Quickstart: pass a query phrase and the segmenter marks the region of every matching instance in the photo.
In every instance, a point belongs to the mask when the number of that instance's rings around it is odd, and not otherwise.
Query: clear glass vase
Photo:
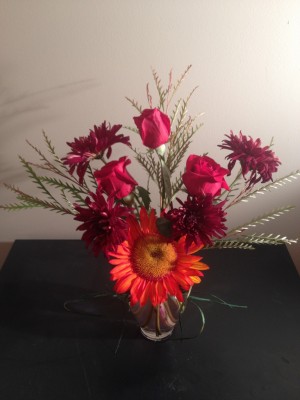
[[[141,333],[148,339],[154,341],[160,341],[166,339],[171,335],[176,324],[178,322],[180,313],[184,310],[185,303],[179,302],[177,298],[173,296],[169,296],[167,300],[155,307],[149,302],[146,305],[142,306],[138,303],[130,307],[131,311],[135,317],[141,329]]]

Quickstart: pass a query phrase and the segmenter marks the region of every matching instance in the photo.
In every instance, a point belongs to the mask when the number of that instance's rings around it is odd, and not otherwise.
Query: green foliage
[[[290,245],[294,243],[297,243],[297,239],[289,239],[285,236],[270,234],[261,233],[261,234],[254,233],[249,235],[243,235],[239,236],[234,239],[229,239],[225,238],[220,240],[214,240],[213,246],[208,246],[204,249],[216,248],[221,249],[233,249],[254,250],[256,245],[264,244],[271,245],[281,245],[285,244]]]
[[[79,186],[79,188],[74,186],[73,184],[69,184],[68,182],[63,182],[59,179],[51,177],[41,176],[40,178],[42,182],[44,182],[63,191],[65,191],[69,192],[76,201],[77,202],[85,206],[85,202],[83,196],[82,198],[82,194],[86,194],[85,190],[84,192]]]
[[[29,208],[40,207],[54,211],[61,214],[74,214],[72,210],[65,207],[58,203],[57,201],[51,202],[32,196],[22,191],[18,188],[12,185],[5,184],[6,188],[12,191],[17,194],[17,199],[20,200],[20,203],[16,203],[4,205],[1,205],[0,208],[10,211],[15,210],[27,209]]]
[[[180,172],[179,177],[176,178],[174,183],[171,186],[171,201],[173,200],[176,195],[181,189],[183,185],[182,176],[182,172],[181,174]]]
[[[20,161],[30,179],[36,186],[42,194],[46,196],[46,199],[36,197],[22,191],[18,188],[12,185],[4,184],[6,188],[16,193],[19,203],[14,203],[1,205],[0,208],[10,211],[15,210],[19,210],[40,207],[63,214],[74,214],[74,209],[72,203],[67,197],[67,193],[71,196],[72,200],[81,205],[85,205],[84,197],[88,194],[87,188],[80,185],[69,173],[67,168],[56,154],[55,149],[45,132],[42,133],[49,152],[53,158],[53,162],[47,158],[42,151],[28,141],[27,143],[38,155],[43,164],[36,164],[26,161],[23,157],[19,156]],[[37,173],[35,169],[41,169],[55,174],[57,177],[42,176]],[[52,187],[59,189],[57,195],[68,205],[66,207],[62,204],[49,188]]]
[[[136,187],[131,205],[138,211],[138,207],[145,206],[149,211],[151,202],[149,190],[149,180],[156,184],[160,198],[160,209],[168,207],[179,191],[184,191],[182,179],[183,172],[179,170],[175,180],[173,175],[178,169],[186,154],[193,137],[203,125],[197,122],[200,114],[193,117],[189,115],[188,110],[191,99],[197,88],[196,86],[186,97],[181,97],[172,103],[175,95],[190,69],[190,64],[174,84],[171,70],[169,74],[167,85],[164,86],[157,72],[152,68],[152,74],[157,96],[157,108],[170,115],[171,127],[171,133],[164,154],[151,149],[144,153],[132,148],[136,159],[146,172],[148,176],[148,182],[147,189],[141,186]],[[45,198],[39,198],[26,193],[12,185],[4,185],[16,194],[19,202],[4,205],[0,205],[0,208],[11,211],[40,207],[63,214],[75,215],[74,204],[86,205],[85,200],[91,189],[98,188],[92,168],[88,166],[84,181],[81,185],[78,179],[69,173],[69,169],[57,155],[54,147],[47,135],[43,132],[44,141],[48,152],[47,156],[37,147],[26,141],[39,157],[40,164],[29,162],[20,156],[21,163],[30,179],[36,186]],[[279,208],[256,218],[231,230],[223,239],[214,240],[213,245],[205,248],[232,248],[253,250],[257,244],[266,244],[275,245],[295,243],[297,241],[280,235],[268,234],[243,234],[245,232],[271,221],[295,208],[288,206]],[[214,199],[215,203],[226,200],[225,210],[241,202],[246,202],[256,197],[293,181],[300,176],[300,170],[285,176],[254,190],[244,181],[244,188],[241,184],[243,177],[240,169],[230,186],[231,191],[225,191],[218,197]],[[160,231],[167,236],[170,234],[170,224],[163,218],[159,218],[158,223]],[[142,113],[144,108],[135,100],[125,97],[138,113]],[[153,109],[153,98],[150,92],[149,84],[147,84],[146,90],[148,105]],[[125,126],[124,128],[139,134],[138,128]],[[39,170],[43,170],[43,174],[38,174]],[[49,177],[47,173],[57,175]]]
[[[291,183],[295,180],[300,176],[300,170],[291,173],[287,175],[261,187],[246,194],[239,199],[239,201],[246,202],[248,202],[249,199],[253,199],[257,197],[257,195],[262,195],[272,190],[273,189],[277,189],[289,183]]]
[[[263,225],[267,222],[269,222],[286,213],[290,211],[296,207],[292,206],[287,206],[285,207],[281,207],[274,210],[261,216],[257,217],[253,219],[249,222],[235,228],[229,232],[228,231],[227,237],[233,234],[240,233],[246,230],[254,228],[258,225]]]
[[[151,201],[150,195],[149,191],[148,191],[144,188],[140,186],[137,186],[138,194],[140,198],[141,198],[144,205],[147,210],[149,210]]]

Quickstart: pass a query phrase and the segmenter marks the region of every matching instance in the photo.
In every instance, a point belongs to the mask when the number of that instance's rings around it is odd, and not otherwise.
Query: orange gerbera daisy
[[[130,291],[132,306],[138,302],[141,306],[145,305],[149,299],[154,307],[167,300],[168,295],[176,296],[179,301],[183,302],[182,290],[189,290],[191,286],[200,282],[203,275],[201,271],[209,268],[207,265],[200,262],[203,257],[191,255],[202,248],[203,246],[192,244],[186,253],[185,246],[185,236],[181,237],[177,242],[161,235],[157,229],[155,211],[152,209],[149,216],[145,208],[141,208],[140,213],[140,223],[135,217],[129,216],[127,220],[129,228],[128,231],[128,240],[119,245],[115,252],[109,252],[110,259],[109,263],[115,266],[111,271],[111,279],[116,282],[114,289],[118,295]]]

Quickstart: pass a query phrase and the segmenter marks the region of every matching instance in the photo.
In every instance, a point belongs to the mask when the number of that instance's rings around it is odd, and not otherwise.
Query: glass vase
[[[135,317],[140,327],[142,335],[151,341],[160,341],[166,339],[171,335],[176,324],[178,322],[180,313],[184,310],[185,303],[179,302],[175,296],[169,296],[167,300],[155,307],[149,302],[142,306],[138,303],[130,307],[131,311]]]

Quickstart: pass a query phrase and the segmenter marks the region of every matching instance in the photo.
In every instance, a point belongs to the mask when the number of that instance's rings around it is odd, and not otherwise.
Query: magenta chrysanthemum
[[[86,242],[87,247],[91,246],[96,257],[101,250],[106,254],[110,251],[114,251],[118,245],[122,243],[127,237],[127,226],[126,219],[130,214],[130,209],[119,204],[113,204],[114,202],[113,198],[110,198],[106,201],[99,189],[95,194],[90,192],[90,197],[86,197],[86,208],[75,204],[75,209],[77,213],[74,219],[83,222],[76,230],[85,231],[81,239]]]
[[[203,196],[188,196],[186,201],[182,203],[181,199],[177,199],[182,206],[178,208],[173,208],[165,214],[165,218],[171,222],[172,228],[172,235],[176,238],[181,237],[186,235],[186,239],[185,244],[187,249],[192,243],[207,245],[212,245],[212,237],[220,238],[225,235],[226,226],[224,225],[226,213],[222,209],[224,202],[215,205],[213,202],[212,196]]]
[[[250,187],[260,181],[264,183],[272,180],[272,174],[277,171],[278,164],[281,164],[279,160],[269,146],[261,147],[261,140],[259,139],[254,140],[250,136],[249,139],[240,131],[239,135],[234,135],[232,130],[230,134],[225,136],[229,139],[227,140],[223,140],[222,145],[218,145],[223,149],[230,150],[230,154],[225,157],[229,160],[228,168],[231,172],[237,160],[240,162],[244,178],[250,171],[251,173],[247,181],[249,186]]]
[[[107,126],[105,121],[99,126],[94,125],[94,130],[90,130],[89,136],[76,138],[75,137],[74,142],[66,142],[71,147],[71,151],[62,159],[65,165],[69,165],[69,171],[72,175],[75,169],[78,175],[80,184],[82,184],[86,170],[91,160],[101,158],[106,150],[106,157],[109,158],[112,152],[111,145],[118,143],[122,143],[130,146],[129,137],[122,134],[116,135],[122,126],[122,125]]]

